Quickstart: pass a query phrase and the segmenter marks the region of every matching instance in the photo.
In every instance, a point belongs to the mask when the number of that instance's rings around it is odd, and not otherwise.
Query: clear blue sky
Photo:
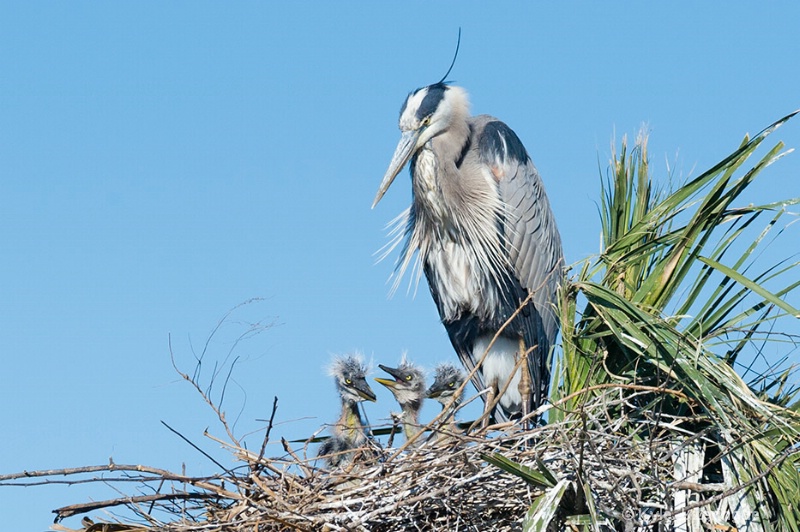
[[[678,179],[698,174],[734,149],[746,132],[754,133],[800,106],[800,7],[795,2],[747,3],[592,3],[364,2],[360,3],[80,2],[0,2],[0,426],[0,473],[106,463],[141,463],[200,475],[217,468],[161,425],[162,419],[229,465],[229,456],[201,434],[205,428],[222,437],[210,411],[172,369],[168,341],[170,334],[176,361],[188,372],[211,329],[228,310],[253,297],[265,299],[238,309],[209,348],[207,365],[222,361],[249,322],[275,323],[266,331],[235,346],[239,357],[224,404],[240,435],[262,428],[274,395],[280,398],[275,434],[298,439],[336,417],[336,398],[324,368],[332,354],[360,350],[377,362],[393,364],[404,350],[427,367],[454,356],[424,284],[415,299],[402,292],[387,299],[391,260],[376,264],[374,253],[387,241],[383,226],[409,203],[410,189],[404,173],[375,210],[369,208],[398,139],[397,114],[408,91],[439,80],[451,61],[458,27],[463,31],[460,55],[450,78],[470,91],[474,113],[490,113],[506,121],[523,140],[543,176],[563,237],[568,262],[598,251],[599,173],[606,168],[612,139],[648,126],[655,174],[665,182],[669,167]],[[0,488],[0,527],[9,530],[45,530],[55,507],[116,495],[100,486]],[[800,155],[795,153],[767,171],[757,200],[800,196]],[[384,389],[368,413],[374,423],[395,407]],[[772,138],[800,147],[800,122],[794,121]],[[260,433],[246,440],[258,448]]]

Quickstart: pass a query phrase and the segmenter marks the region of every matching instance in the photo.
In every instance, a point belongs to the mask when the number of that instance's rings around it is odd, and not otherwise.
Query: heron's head
[[[360,356],[356,355],[347,355],[342,357],[337,357],[329,368],[329,373],[335,379],[338,391],[343,401],[351,403],[355,403],[367,400],[370,401],[375,401],[376,397],[366,380],[367,369]]]
[[[465,377],[462,371],[452,364],[446,363],[437,366],[433,383],[426,393],[427,397],[434,399],[443,404],[448,402],[464,381]]]
[[[375,380],[389,389],[395,397],[398,402],[404,409],[408,408],[417,409],[420,407],[425,395],[425,379],[423,371],[420,368],[409,362],[404,358],[399,366],[396,368],[389,367],[379,364],[379,368],[391,375],[392,379],[382,378],[375,378]]]
[[[447,130],[455,123],[465,123],[469,112],[469,105],[466,90],[440,82],[413,91],[407,97],[401,109],[399,123],[401,137],[387,171],[381,183],[373,204],[373,208],[378,203],[390,186],[394,179],[414,154],[431,139]]]

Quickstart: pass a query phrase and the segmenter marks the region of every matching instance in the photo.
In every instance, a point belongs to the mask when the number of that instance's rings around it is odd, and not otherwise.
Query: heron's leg
[[[522,360],[518,360],[519,370],[521,373],[518,389],[522,399],[522,412],[523,420],[531,412],[532,384],[532,378],[527,359],[528,355],[524,339],[521,335],[519,341],[519,346],[518,357]],[[527,428],[528,422],[526,419],[523,424],[523,428]]]
[[[486,396],[484,413],[482,427],[484,430],[489,425],[491,417],[491,412],[490,410],[499,392],[498,383],[497,379],[493,379],[492,381],[488,383],[489,391]]]
[[[401,430],[401,420],[400,415],[394,412],[389,412],[392,420],[392,425],[387,443],[387,447],[391,448],[392,447],[395,434]]]

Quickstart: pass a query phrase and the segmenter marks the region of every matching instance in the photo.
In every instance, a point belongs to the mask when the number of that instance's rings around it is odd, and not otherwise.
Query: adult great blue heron
[[[397,266],[398,282],[417,253],[443,324],[462,363],[470,372],[485,353],[496,333],[530,295],[525,306],[494,343],[473,382],[480,391],[487,385],[496,393],[506,387],[494,416],[502,420],[516,414],[525,414],[542,403],[548,393],[551,350],[558,328],[554,299],[563,274],[563,256],[560,237],[540,177],[520,139],[506,124],[488,115],[470,116],[466,90],[442,81],[410,92],[401,109],[399,123],[402,136],[388,169],[380,185],[372,207],[376,206],[402,168],[410,161],[413,202],[398,222],[405,225],[406,242]],[[516,360],[530,349],[526,371],[514,371]]]

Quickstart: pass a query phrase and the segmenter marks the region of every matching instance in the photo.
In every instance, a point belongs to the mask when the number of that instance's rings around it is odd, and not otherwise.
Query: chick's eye
[[[351,385],[352,384],[352,380],[350,379],[346,379],[345,382],[347,385]]]
[[[455,383],[453,382],[451,382],[447,385],[451,388],[453,388],[455,385]]]
[[[411,375],[407,375],[406,378],[407,381],[411,381],[412,380],[412,376]]]

